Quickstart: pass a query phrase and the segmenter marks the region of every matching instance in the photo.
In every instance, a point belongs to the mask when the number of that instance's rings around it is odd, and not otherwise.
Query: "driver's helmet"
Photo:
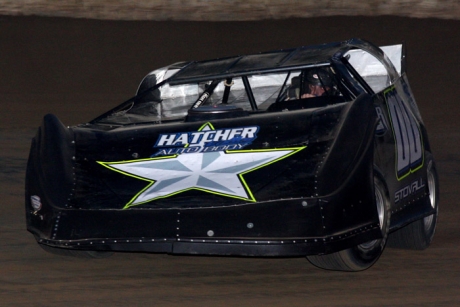
[[[307,70],[306,77],[306,82],[307,84],[311,84],[317,86],[321,86],[330,87],[330,89],[333,85],[333,81],[331,76],[325,69],[321,68],[316,68],[308,71]]]

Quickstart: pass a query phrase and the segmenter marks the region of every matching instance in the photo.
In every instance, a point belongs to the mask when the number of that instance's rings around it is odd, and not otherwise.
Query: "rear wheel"
[[[390,219],[390,203],[387,191],[384,185],[380,179],[374,176],[375,198],[378,215],[383,238],[367,242],[345,250],[330,254],[322,255],[307,256],[307,259],[314,265],[323,269],[345,271],[362,271],[372,266],[377,261],[384,249],[388,234]]]
[[[439,194],[438,185],[438,177],[434,161],[431,155],[427,155],[427,183],[429,194],[429,200],[432,207],[436,212],[432,214],[414,222],[396,231],[389,236],[389,247],[402,248],[406,249],[421,250],[426,249],[431,244],[435,231],[437,222]]]

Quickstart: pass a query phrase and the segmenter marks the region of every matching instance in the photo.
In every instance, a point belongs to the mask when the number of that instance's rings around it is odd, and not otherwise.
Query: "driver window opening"
[[[331,68],[323,67],[314,67],[298,72],[294,72],[292,77],[288,83],[288,86],[284,100],[291,100],[311,98],[326,96],[332,96],[339,95],[338,86]]]

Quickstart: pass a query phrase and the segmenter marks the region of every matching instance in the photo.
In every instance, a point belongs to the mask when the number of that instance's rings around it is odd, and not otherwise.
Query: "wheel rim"
[[[432,166],[430,163],[428,170],[427,179],[430,203],[433,209],[437,208],[436,207],[436,201],[437,197],[436,192],[437,194],[436,187],[436,179],[434,174],[432,170]],[[431,215],[426,217],[423,220],[424,227],[426,232],[428,232],[432,226],[434,217],[434,214]]]
[[[436,182],[434,174],[431,169],[431,166],[430,168],[427,175],[428,184],[428,188],[430,196],[429,197],[432,208],[435,208],[436,204],[436,187],[435,182]]]
[[[382,192],[380,188],[376,186],[375,193],[377,210],[378,212],[379,221],[381,230],[382,230],[384,225],[384,213],[385,209],[384,198]]]

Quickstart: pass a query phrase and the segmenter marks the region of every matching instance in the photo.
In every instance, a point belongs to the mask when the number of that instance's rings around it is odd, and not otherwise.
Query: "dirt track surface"
[[[0,17],[0,149],[0,306],[460,306],[460,213],[459,209],[460,163],[460,120],[458,69],[460,65],[460,21],[387,17],[375,18],[320,18],[262,22],[219,23],[167,22],[118,22],[26,17]],[[177,61],[212,58],[347,39],[352,37],[366,38],[379,45],[406,42],[408,51],[408,73],[410,82],[429,133],[432,148],[440,174],[441,200],[438,227],[433,244],[425,251],[387,249],[375,266],[361,273],[344,273],[319,270],[302,258],[274,259],[178,256],[121,253],[104,260],[83,260],[47,254],[39,248],[32,235],[25,230],[24,203],[24,177],[30,141],[44,114],[54,112],[67,126],[88,121],[131,96],[135,91],[141,79],[148,71]]]

